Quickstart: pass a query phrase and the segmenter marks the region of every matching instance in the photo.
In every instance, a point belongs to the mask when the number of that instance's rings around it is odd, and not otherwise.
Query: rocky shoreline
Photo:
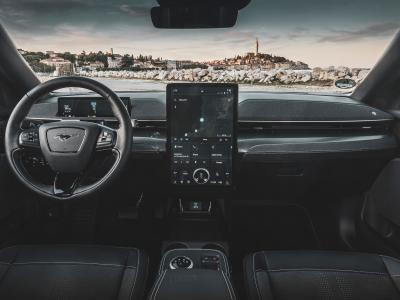
[[[340,67],[336,68],[315,68],[311,70],[297,70],[283,69],[263,70],[259,69],[243,70],[237,70],[233,69],[227,70],[217,70],[211,67],[207,69],[195,68],[197,69],[167,70],[126,71],[125,70],[115,71],[80,71],[77,76],[107,78],[136,79],[163,81],[209,82],[222,82],[241,83],[265,85],[292,85],[297,84],[304,85],[327,86],[332,86],[337,79],[347,78],[355,80],[357,82],[361,81],[368,73],[368,69]]]

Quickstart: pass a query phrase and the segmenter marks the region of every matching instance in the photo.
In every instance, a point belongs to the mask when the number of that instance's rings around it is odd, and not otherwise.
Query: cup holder
[[[207,243],[209,244],[205,244],[202,248],[202,249],[206,249],[217,250],[223,253],[223,254],[227,255],[226,251],[223,245],[222,245],[215,243]]]
[[[186,244],[181,242],[175,242],[177,243],[172,243],[166,246],[164,250],[164,253],[168,252],[168,251],[180,249],[186,249],[190,247]]]

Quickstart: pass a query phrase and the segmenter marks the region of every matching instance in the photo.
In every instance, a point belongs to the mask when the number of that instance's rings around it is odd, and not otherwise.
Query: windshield
[[[398,0],[308,1],[288,0],[273,1],[261,0],[252,0],[250,4],[240,11],[237,23],[233,28],[221,29],[157,29],[153,27],[150,16],[150,8],[157,5],[156,1],[137,0],[133,1],[84,0],[0,0],[0,20],[9,31],[20,52],[42,80],[47,80],[56,76],[73,75],[93,77],[118,91],[163,90],[168,82],[223,82],[240,83],[240,90],[261,91],[278,91],[341,93],[350,91],[337,88],[334,83],[337,79],[353,79],[357,84],[365,77],[381,55],[399,26],[400,4]]]

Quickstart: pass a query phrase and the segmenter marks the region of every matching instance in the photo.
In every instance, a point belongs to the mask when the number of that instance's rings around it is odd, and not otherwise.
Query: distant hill
[[[275,56],[270,54],[250,52],[244,55],[238,55],[232,58],[226,58],[222,60],[215,60],[207,63],[210,65],[217,67],[235,67],[236,69],[257,68],[265,69],[269,70],[274,69],[296,69],[306,70],[310,69],[307,63],[297,61],[293,61],[286,58],[282,56]]]

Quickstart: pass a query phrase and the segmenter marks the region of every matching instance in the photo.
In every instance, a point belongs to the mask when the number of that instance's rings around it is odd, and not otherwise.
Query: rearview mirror
[[[238,13],[238,8],[230,5],[192,5],[188,6],[178,5],[173,6],[166,6],[152,7],[151,14],[153,25],[157,28],[186,29],[193,28],[223,28],[232,27],[236,24]]]

